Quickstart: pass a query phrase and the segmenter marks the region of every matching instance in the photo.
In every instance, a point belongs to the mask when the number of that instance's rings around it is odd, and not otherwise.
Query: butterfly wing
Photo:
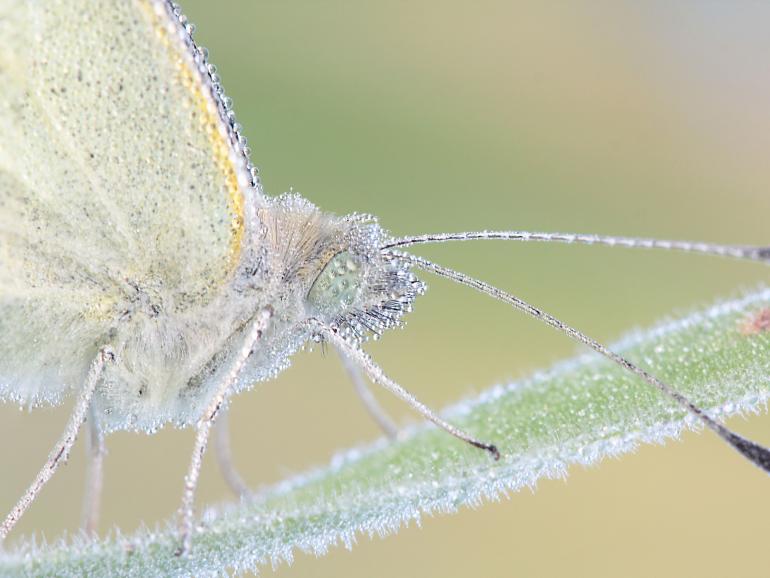
[[[21,2],[0,0],[0,399],[15,399],[24,403],[56,402],[69,388],[78,387],[98,347],[114,332],[138,279],[158,286],[177,309],[192,308],[210,301],[232,275],[240,260],[243,243],[263,198],[218,84],[171,3],[160,0],[62,0]]]

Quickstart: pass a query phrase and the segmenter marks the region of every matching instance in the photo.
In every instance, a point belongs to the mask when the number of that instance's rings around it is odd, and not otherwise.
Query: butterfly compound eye
[[[307,296],[307,303],[311,313],[325,317],[334,317],[352,306],[361,291],[364,271],[362,259],[346,250],[334,256],[326,265],[316,279]]]

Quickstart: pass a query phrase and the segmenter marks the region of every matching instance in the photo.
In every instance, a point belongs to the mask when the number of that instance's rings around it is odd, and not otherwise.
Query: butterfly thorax
[[[274,312],[270,327],[255,347],[233,391],[242,391],[274,376],[289,365],[290,356],[315,335],[314,322],[329,325],[351,340],[360,341],[370,336],[378,337],[384,330],[398,324],[424,286],[397,257],[379,250],[386,235],[372,218],[356,215],[341,217],[322,212],[296,194],[276,198],[258,211],[258,223],[245,238],[241,261],[229,279],[207,303],[164,285],[163,276],[127,279],[124,284],[125,300],[114,307],[114,324],[103,341],[110,341],[117,355],[98,390],[96,403],[104,429],[129,429],[152,430],[170,421],[182,427],[196,422],[228,366],[231,356],[241,345],[250,323],[259,310],[269,306]]]

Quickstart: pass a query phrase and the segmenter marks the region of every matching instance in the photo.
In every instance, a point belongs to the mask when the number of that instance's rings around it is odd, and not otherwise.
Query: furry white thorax
[[[256,345],[236,385],[236,393],[274,376],[289,365],[289,357],[313,336],[308,320],[313,317],[333,326],[349,339],[359,340],[397,324],[402,314],[410,309],[413,299],[424,288],[408,270],[408,266],[379,250],[386,235],[371,218],[339,217],[323,212],[297,195],[287,195],[270,200],[269,205],[259,209],[245,238],[241,261],[228,282],[208,302],[198,302],[167,287],[158,286],[158,279],[130,279],[124,301],[116,305],[114,322],[97,346],[111,343],[117,360],[107,368],[94,400],[103,430],[127,429],[154,430],[168,422],[184,427],[196,423],[211,396],[230,355],[241,345],[244,331],[255,314],[268,305],[275,311],[270,327]],[[357,273],[351,299],[311,304],[307,299],[312,287],[334,256],[342,253],[355,255],[362,268]]]

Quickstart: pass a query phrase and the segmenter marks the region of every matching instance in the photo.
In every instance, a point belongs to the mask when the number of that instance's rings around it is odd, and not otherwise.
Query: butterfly
[[[392,237],[372,215],[333,215],[295,194],[270,197],[263,189],[245,137],[207,53],[193,40],[193,28],[177,5],[165,0],[106,1],[26,2],[0,7],[0,400],[32,406],[60,404],[69,394],[76,397],[75,409],[42,469],[0,527],[2,542],[69,453],[84,422],[95,442],[89,520],[96,519],[103,436],[117,430],[155,431],[168,423],[197,430],[180,506],[179,555],[192,547],[195,491],[212,427],[233,395],[274,377],[289,365],[292,355],[307,342],[322,342],[338,350],[359,387],[364,373],[448,433],[498,459],[496,440],[481,440],[442,419],[394,380],[363,350],[365,341],[399,325],[426,287],[415,271],[427,272],[478,290],[540,320],[613,361],[685,408],[746,458],[770,473],[770,452],[721,425],[674,388],[582,332],[504,290],[407,252],[420,244],[483,240],[578,243],[681,251],[763,262],[770,261],[770,248],[593,235],[491,230]],[[365,393],[362,398],[387,431],[394,429]]]

